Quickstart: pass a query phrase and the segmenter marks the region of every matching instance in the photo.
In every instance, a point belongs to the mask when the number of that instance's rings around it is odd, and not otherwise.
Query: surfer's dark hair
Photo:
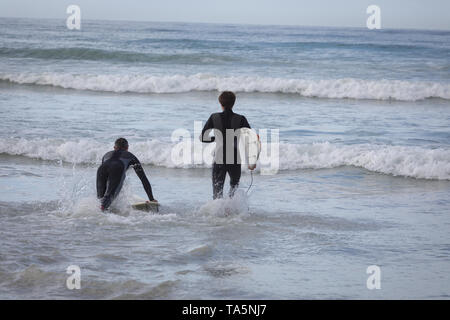
[[[219,97],[219,101],[221,105],[222,106],[227,109],[231,109],[234,105],[236,98],[235,94],[233,92],[229,91],[225,91],[221,93]]]
[[[128,141],[124,138],[118,138],[115,142],[115,146],[119,149],[123,149],[123,150],[128,148],[129,144],[128,146]]]

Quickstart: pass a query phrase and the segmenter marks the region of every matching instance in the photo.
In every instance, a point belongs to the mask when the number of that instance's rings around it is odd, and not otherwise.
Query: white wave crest
[[[285,144],[280,146],[280,153],[283,157],[280,161],[281,170],[311,169],[332,168],[342,166],[350,166],[361,167],[371,171],[386,174],[424,179],[450,180],[450,150],[441,148],[437,149],[428,149],[420,147],[406,146],[376,145],[367,144],[353,145],[336,145],[326,142],[321,143],[295,145],[297,144]]]
[[[0,73],[0,80],[19,84],[42,85],[52,86],[70,89],[100,91],[122,93],[126,92],[143,93],[178,93],[196,91],[218,91],[229,90],[241,92],[283,93],[296,94],[307,97],[387,100],[414,101],[432,98],[450,99],[450,84],[434,82],[424,82],[393,80],[366,80],[350,78],[315,80],[244,76],[222,77],[206,74],[157,76],[145,75],[101,75],[57,73],[22,73],[12,74]]]
[[[279,170],[319,169],[346,166],[352,166],[364,168],[371,171],[391,175],[427,179],[450,180],[450,149],[439,148],[431,149],[420,147],[363,144],[353,145],[338,145],[325,142],[309,144],[292,144],[280,143]],[[38,139],[34,140],[11,138],[7,139],[0,139],[0,153],[12,155],[19,155],[37,159],[62,161],[70,163],[76,163],[99,164],[103,155],[109,150],[108,145],[95,141],[86,139],[73,141],[68,141],[57,139]],[[200,164],[187,163],[177,164],[172,161],[172,150],[175,144],[168,143],[156,140],[133,142],[129,149],[145,164],[173,168],[180,168],[211,167],[210,163],[204,162]],[[267,146],[263,145],[263,149]]]

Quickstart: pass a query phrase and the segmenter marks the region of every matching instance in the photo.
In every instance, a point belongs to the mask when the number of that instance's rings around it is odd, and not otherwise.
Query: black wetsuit
[[[103,209],[107,209],[111,203],[121,190],[127,169],[132,166],[140,179],[147,194],[150,201],[154,200],[151,186],[138,159],[131,153],[125,150],[117,150],[115,151],[111,151],[105,154],[102,160],[102,165],[98,168],[97,175],[97,195],[100,200],[101,198],[101,204]]]
[[[245,116],[234,113],[232,110],[226,109],[222,112],[212,114],[204,126],[200,139],[203,142],[207,143],[214,142],[216,137],[207,137],[211,129],[219,130],[222,134],[223,140],[221,148],[219,143],[216,147],[215,160],[213,164],[212,176],[213,190],[213,197],[214,199],[223,197],[223,190],[226,173],[228,173],[230,177],[230,189],[229,196],[232,197],[238,186],[241,174],[241,165],[237,160],[237,138],[233,139],[234,146],[228,150],[233,150],[233,156],[231,162],[227,158],[226,129],[230,129],[251,128]],[[219,151],[217,148],[219,144]]]

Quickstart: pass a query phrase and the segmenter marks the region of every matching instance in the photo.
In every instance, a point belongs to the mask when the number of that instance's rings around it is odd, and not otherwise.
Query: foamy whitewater
[[[0,298],[115,299],[316,299],[329,298],[448,299],[450,295],[450,61],[450,31],[372,30],[361,29],[134,22],[83,21],[81,31],[68,31],[63,20],[0,19],[0,277]],[[252,127],[262,134],[266,128],[269,134],[263,145],[270,153],[262,155],[252,180],[248,169],[243,169],[240,187],[234,199],[211,200],[211,161],[192,143],[188,154],[200,162],[174,163],[173,150],[181,140],[172,136],[175,129],[184,129],[195,140],[194,121],[206,121],[210,114],[220,110],[216,98],[223,89],[237,92],[236,112],[245,114]],[[102,157],[120,135],[130,140],[130,150],[141,160],[162,210],[158,215],[131,210],[131,204],[144,198],[145,193],[132,169],[128,173],[123,190],[108,215],[99,211],[95,191],[95,174]],[[275,143],[270,139],[272,130],[279,130],[279,156],[275,175],[263,171]],[[382,268],[381,290],[367,290],[367,269],[372,264]],[[67,266],[78,265],[82,271],[80,291],[66,288]]]
[[[35,74],[21,73],[19,74],[0,74],[0,80],[20,84],[46,85],[70,89],[114,92],[121,93],[129,92],[140,93],[176,93],[196,91],[218,91],[231,90],[235,92],[292,93],[307,97],[367,99],[413,101],[434,98],[450,99],[450,85],[430,82],[412,82],[386,79],[374,81],[358,79],[339,79],[313,80],[255,77],[219,77],[207,74],[159,76],[99,75],[55,74],[49,73]]]

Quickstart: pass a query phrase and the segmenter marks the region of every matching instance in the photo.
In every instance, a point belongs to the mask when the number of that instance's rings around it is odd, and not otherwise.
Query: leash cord
[[[253,184],[253,170],[249,171],[251,172],[251,182],[246,192],[248,194],[249,191]]]

